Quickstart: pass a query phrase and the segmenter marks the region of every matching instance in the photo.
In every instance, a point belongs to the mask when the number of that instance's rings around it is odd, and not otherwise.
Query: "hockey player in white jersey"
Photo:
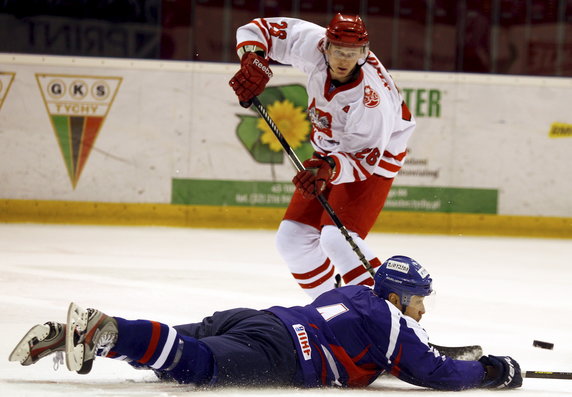
[[[383,207],[393,181],[403,164],[409,139],[415,127],[415,121],[390,75],[377,57],[370,50],[367,30],[360,17],[337,14],[326,29],[306,21],[290,18],[258,18],[237,30],[237,48],[242,67],[229,82],[242,105],[247,106],[252,98],[262,93],[272,74],[269,65],[269,59],[296,67],[307,74],[308,114],[312,125],[311,142],[315,150],[314,156],[302,163],[307,170],[300,172],[292,179],[297,188],[277,232],[277,247],[297,282],[313,298],[334,287],[336,273],[341,275],[346,284],[374,285],[372,278],[315,197],[322,193],[374,269],[381,264],[363,240],[371,229]]]

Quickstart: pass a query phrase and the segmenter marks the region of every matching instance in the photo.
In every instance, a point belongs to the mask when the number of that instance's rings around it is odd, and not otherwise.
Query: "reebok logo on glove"
[[[273,77],[273,75],[270,69],[266,66],[261,63],[258,59],[254,59],[253,64],[262,70],[269,78]]]
[[[262,93],[269,80],[273,75],[267,60],[253,52],[246,52],[241,59],[241,68],[229,82],[239,99],[242,106],[246,107],[250,106],[250,102],[252,98]]]

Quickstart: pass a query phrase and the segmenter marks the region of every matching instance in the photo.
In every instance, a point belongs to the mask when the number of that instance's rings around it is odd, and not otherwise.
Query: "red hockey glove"
[[[294,184],[306,199],[313,199],[324,191],[328,182],[333,178],[335,167],[335,162],[331,157],[318,155],[320,154],[314,153],[315,156],[303,162],[305,170],[299,171],[292,181]]]
[[[273,74],[269,66],[269,62],[264,58],[253,52],[247,52],[242,56],[241,63],[241,68],[228,83],[234,90],[242,106],[244,103],[249,105],[252,98],[262,93]]]

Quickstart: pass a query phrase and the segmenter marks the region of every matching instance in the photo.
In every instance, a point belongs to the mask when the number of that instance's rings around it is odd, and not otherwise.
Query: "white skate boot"
[[[68,311],[65,348],[67,368],[71,371],[76,371],[80,374],[85,374],[89,373],[96,355],[106,356],[116,343],[118,336],[118,332],[116,320],[95,309],[84,309],[72,302],[69,307]]]
[[[65,350],[65,333],[66,329],[65,324],[53,322],[48,322],[41,324],[32,327],[20,341],[9,356],[9,361],[19,361],[22,365],[26,366],[34,364],[42,358],[56,352],[56,357],[54,357],[54,362],[56,369],[63,358],[63,353]]]

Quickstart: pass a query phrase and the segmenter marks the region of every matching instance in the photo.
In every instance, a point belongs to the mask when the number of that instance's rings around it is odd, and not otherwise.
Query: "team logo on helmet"
[[[363,102],[366,107],[371,108],[378,106],[380,102],[380,98],[378,93],[369,86],[365,86],[364,91],[364,97]]]

